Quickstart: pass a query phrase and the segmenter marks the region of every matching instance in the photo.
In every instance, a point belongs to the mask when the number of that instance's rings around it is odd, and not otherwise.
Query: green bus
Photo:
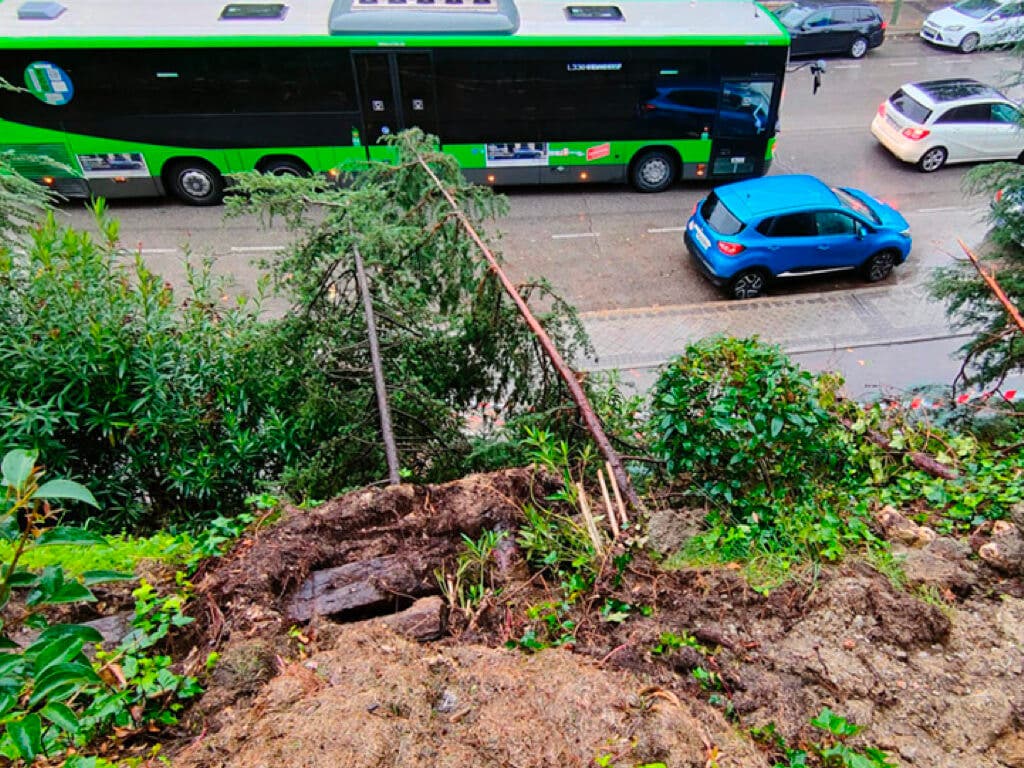
[[[24,160],[20,171],[68,197],[173,195],[194,206],[219,202],[229,174],[253,170],[277,174],[337,173],[371,159],[387,159],[391,150],[380,138],[414,125],[436,136],[472,181],[493,185],[626,181],[645,193],[665,190],[678,179],[738,178],[763,174],[771,161],[789,42],[788,34],[760,4],[743,0],[623,0],[581,5],[555,0],[301,0],[241,2],[202,0],[149,4],[135,0],[8,0],[0,3],[0,77],[17,89],[0,89],[0,151],[14,150],[16,157],[49,157],[73,173]]]

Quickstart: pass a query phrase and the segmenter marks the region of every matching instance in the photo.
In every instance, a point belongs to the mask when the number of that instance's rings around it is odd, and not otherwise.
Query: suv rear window
[[[712,229],[723,235],[733,235],[739,233],[745,226],[719,199],[713,191],[705,201],[700,210],[702,216]]]
[[[932,111],[905,93],[901,88],[891,95],[889,100],[895,109],[910,120],[922,124],[929,118]]]

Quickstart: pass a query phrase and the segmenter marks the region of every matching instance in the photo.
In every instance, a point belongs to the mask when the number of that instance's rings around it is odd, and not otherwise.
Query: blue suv
[[[833,187],[810,175],[786,175],[753,179],[721,186],[697,204],[685,230],[684,242],[703,273],[717,286],[725,288],[733,298],[752,298],[762,295],[769,282],[777,278],[858,269],[869,282],[885,280],[895,266],[905,261],[912,247],[909,224],[895,209],[856,189]]]

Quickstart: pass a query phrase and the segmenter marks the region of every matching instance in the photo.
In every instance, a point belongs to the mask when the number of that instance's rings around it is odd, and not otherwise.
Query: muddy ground
[[[824,738],[808,721],[826,707],[865,727],[850,743],[884,749],[898,766],[1024,768],[1024,589],[1014,563],[997,571],[975,554],[994,533],[982,530],[972,543],[906,532],[891,509],[878,528],[896,541],[908,582],[901,590],[865,564],[853,563],[801,575],[767,595],[752,590],[733,568],[668,571],[639,551],[617,584],[605,577],[596,596],[575,605],[569,643],[540,651],[508,650],[506,643],[522,636],[527,608],[557,599],[543,575],[527,571],[513,549],[499,553],[502,596],[468,618],[441,599],[435,569],[455,562],[463,533],[474,538],[487,529],[515,532],[524,503],[544,498],[555,486],[553,478],[526,469],[476,476],[442,486],[365,490],[334,500],[313,511],[290,510],[272,527],[255,532],[197,576],[195,643],[223,653],[206,694],[191,714],[192,732],[173,749],[175,766],[229,767],[533,766],[678,766],[767,768],[782,760],[779,740],[750,738],[751,729],[773,728],[791,748]],[[692,525],[692,514],[662,510],[652,526],[651,545],[671,549]],[[599,607],[611,596],[635,609],[603,621]],[[656,653],[665,632],[687,641]]]

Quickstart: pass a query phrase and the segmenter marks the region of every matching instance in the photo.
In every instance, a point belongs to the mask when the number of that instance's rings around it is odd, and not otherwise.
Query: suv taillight
[[[887,22],[883,20],[881,24],[881,30],[884,32],[887,28],[888,23]]]
[[[724,241],[719,241],[717,244],[718,249],[724,254],[728,256],[735,256],[741,252],[746,248],[741,244]]]
[[[921,128],[913,128],[907,127],[901,132],[904,137],[914,141],[920,140],[928,136],[931,132],[927,129]]]

